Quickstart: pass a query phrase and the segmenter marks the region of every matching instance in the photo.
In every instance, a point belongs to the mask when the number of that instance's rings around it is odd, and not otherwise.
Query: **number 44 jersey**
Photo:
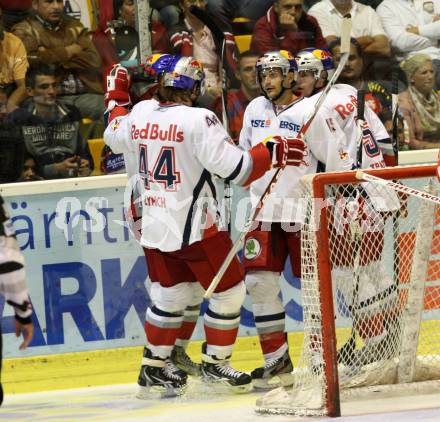
[[[171,103],[161,104],[154,100],[139,102],[128,115],[113,120],[108,126],[104,134],[104,140],[115,153],[124,153],[136,167],[128,169],[141,185],[142,213],[142,231],[141,244],[146,247],[159,249],[163,251],[174,251],[200,240],[214,231],[217,214],[216,192],[212,174],[229,179],[235,183],[244,184],[252,168],[252,161],[248,153],[235,146],[215,115],[210,110]]]

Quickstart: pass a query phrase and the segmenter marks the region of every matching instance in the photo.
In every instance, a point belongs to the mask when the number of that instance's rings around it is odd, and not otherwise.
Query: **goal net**
[[[303,212],[301,289],[304,325],[304,340],[300,360],[294,371],[295,383],[292,390],[277,389],[270,392],[257,401],[258,412],[338,416],[340,412],[340,401],[351,395],[360,394],[369,388],[398,388],[431,389],[440,375],[440,231],[437,227],[438,220],[437,205],[417,197],[404,195],[384,186],[358,181],[354,172],[311,175],[302,181]],[[438,183],[435,176],[435,165],[374,170],[371,174],[389,180],[396,180],[405,185],[437,196]]]

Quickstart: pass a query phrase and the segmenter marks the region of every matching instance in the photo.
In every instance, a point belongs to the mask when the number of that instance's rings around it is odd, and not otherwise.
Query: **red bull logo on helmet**
[[[294,60],[294,57],[289,51],[285,50],[280,50],[280,55],[284,57],[285,58],[290,61],[290,60]]]
[[[312,51],[312,53],[317,59],[321,60],[325,60],[330,59],[332,58],[330,54],[327,50],[316,49]]]
[[[194,59],[195,60],[192,60],[189,64],[189,66],[197,69],[203,69],[203,67],[201,63],[199,61]]]

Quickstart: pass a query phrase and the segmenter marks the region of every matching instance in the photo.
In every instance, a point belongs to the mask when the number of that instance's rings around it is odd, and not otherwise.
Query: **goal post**
[[[300,359],[294,370],[295,382],[292,391],[274,390],[257,401],[257,411],[263,413],[285,413],[299,415],[317,415],[340,416],[340,401],[374,386],[405,385],[406,392],[412,383],[440,379],[440,257],[440,229],[436,230],[438,205],[420,198],[397,192],[390,187],[359,181],[354,172],[326,173],[306,176],[302,180],[301,287],[304,327],[304,340]],[[437,196],[436,165],[388,168],[368,171],[371,175],[396,182]]]

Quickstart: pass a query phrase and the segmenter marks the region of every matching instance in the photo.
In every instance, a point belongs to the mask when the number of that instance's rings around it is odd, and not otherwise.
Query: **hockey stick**
[[[391,87],[392,101],[392,135],[391,139],[394,156],[394,167],[399,165],[398,117],[398,73],[395,69],[392,73],[392,83]],[[400,227],[399,222],[401,213],[400,208],[393,213],[392,223],[393,221],[393,274],[394,284],[396,288],[399,284],[400,276],[400,246],[399,241]]]
[[[392,85],[391,89],[392,93],[392,135],[391,139],[393,151],[395,158],[395,166],[398,166],[399,159],[398,158],[398,154],[399,150],[398,145],[398,82],[397,71],[393,71],[392,76]]]
[[[353,271],[353,277],[354,283],[352,300],[349,309],[352,315],[352,324],[350,336],[347,342],[341,348],[338,353],[338,361],[345,364],[350,363],[352,357],[356,347],[356,330],[358,315],[358,309],[359,281],[360,283],[359,271],[362,235],[362,230],[359,222],[360,214],[360,210],[357,210],[355,215],[350,222],[350,231],[354,243],[353,252],[354,256]],[[365,120],[364,114],[365,100],[365,90],[359,90],[357,94],[357,120],[358,131],[357,154],[357,167],[362,169],[363,135],[363,131]],[[357,186],[353,193],[360,193],[359,185]],[[355,194],[353,202],[357,204],[358,199]]]
[[[224,59],[226,43],[226,39],[223,32],[209,14],[204,10],[194,6],[190,7],[190,12],[206,25],[211,32],[214,39],[217,45],[220,49],[220,57],[218,70],[221,83],[222,92],[221,96],[222,108],[222,123],[225,130],[229,133],[229,127],[227,111],[227,95],[226,72],[224,64]],[[231,194],[232,190],[230,185],[230,181],[224,181],[224,197],[225,221],[229,234],[231,234]]]
[[[250,216],[238,238],[230,250],[223,263],[205,293],[204,298],[210,298],[229,266],[233,259],[240,249],[246,235],[250,230],[255,220],[263,206],[266,199],[281,176],[283,167],[277,169],[255,207],[252,211]],[[344,68],[349,56],[350,47],[351,21],[351,17],[348,13],[344,18],[342,22],[341,51],[341,56],[339,64],[332,77],[318,99],[314,106],[313,112],[298,134],[298,137],[303,137],[313,121],[322,104]]]
[[[402,184],[391,181],[377,177],[360,170],[356,171],[356,178],[360,180],[377,184],[383,186],[387,187],[396,191],[422,199],[428,201],[432,202],[440,206],[440,197],[435,196],[425,192],[409,187]]]

